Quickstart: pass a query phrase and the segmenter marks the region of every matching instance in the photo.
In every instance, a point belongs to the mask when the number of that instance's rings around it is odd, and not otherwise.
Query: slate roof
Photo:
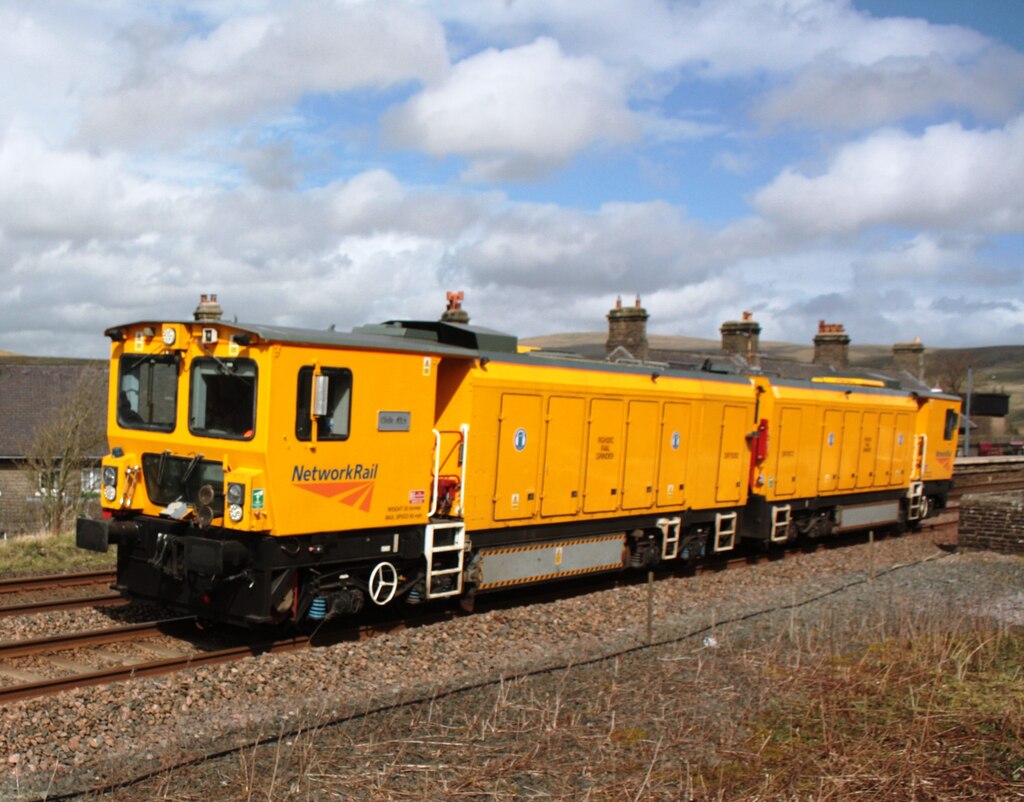
[[[93,410],[98,441],[105,444],[106,408],[106,361],[86,360],[0,356],[0,459],[22,458],[25,444],[31,440],[32,432],[41,424],[51,420],[62,408],[70,394],[81,391],[83,373],[95,371],[97,381],[89,383],[95,391],[81,400]],[[105,452],[105,445],[101,445],[94,456],[99,457]]]

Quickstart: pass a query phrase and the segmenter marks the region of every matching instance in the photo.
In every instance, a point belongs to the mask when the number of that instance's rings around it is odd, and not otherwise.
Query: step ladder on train
[[[792,520],[791,513],[791,504],[772,506],[772,517],[770,538],[771,542],[778,543],[786,542],[789,538],[791,524]]]
[[[657,526],[662,534],[662,560],[667,560],[676,559],[679,554],[680,542],[681,520],[680,516],[672,518],[662,518],[657,521]]]
[[[927,502],[923,491],[924,483],[920,481],[910,483],[907,493],[908,502],[907,515],[908,520],[913,521],[920,520],[927,508]]]
[[[730,513],[716,513],[715,525],[714,548],[714,552],[718,553],[731,550],[735,547],[738,521],[738,515],[735,511]]]
[[[433,599],[456,596],[462,593],[466,538],[464,522],[452,522],[428,524],[425,529],[424,554],[426,562],[426,599]]]

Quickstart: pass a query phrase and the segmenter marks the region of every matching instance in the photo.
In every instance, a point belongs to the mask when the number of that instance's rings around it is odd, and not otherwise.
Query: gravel
[[[13,703],[0,710],[0,800],[33,799],[155,771],[207,753],[294,731],[397,702],[568,663],[578,663],[643,645],[646,638],[648,586],[641,584],[541,604],[479,614],[436,625],[400,631],[368,641],[281,655],[262,655],[235,664],[190,670],[166,677],[70,691],[55,697]],[[874,544],[875,581],[868,581],[869,545],[799,555],[750,569],[662,579],[653,587],[653,638],[656,643],[694,635],[710,649],[724,638],[755,637],[759,615],[790,615],[814,608],[816,616],[833,604],[837,631],[844,617],[882,598],[911,612],[947,609],[950,615],[993,616],[1012,626],[1024,623],[1024,559],[982,553],[949,555],[924,536],[887,539]],[[41,635],[65,627],[98,628],[104,624],[78,612],[52,614],[41,622],[4,620],[3,638],[26,637],[38,627]],[[92,612],[104,620],[111,613]]]

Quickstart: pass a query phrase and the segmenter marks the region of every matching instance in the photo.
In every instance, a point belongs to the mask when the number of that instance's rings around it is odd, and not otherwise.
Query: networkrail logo
[[[365,512],[370,512],[375,482],[378,470],[378,464],[366,465],[360,463],[339,467],[324,468],[299,465],[293,466],[292,483],[297,487],[361,510]]]

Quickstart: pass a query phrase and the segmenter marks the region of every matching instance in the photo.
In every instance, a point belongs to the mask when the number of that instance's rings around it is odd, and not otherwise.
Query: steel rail
[[[115,581],[115,572],[109,569],[91,571],[66,574],[57,574],[23,577],[15,577],[0,579],[0,594],[58,588]]]
[[[177,618],[146,622],[113,628],[88,631],[23,640],[0,642],[0,659],[29,656],[47,652],[61,651],[88,646],[93,646],[139,639],[164,634],[163,629],[195,621],[194,617]]]
[[[97,685],[143,677],[158,676],[190,668],[213,665],[232,661],[257,654],[293,651],[305,647],[309,640],[306,636],[256,645],[243,645],[207,652],[116,666],[87,673],[52,678],[0,688],[0,704],[52,694],[69,689]]]
[[[124,605],[128,603],[120,594],[114,593],[105,593],[107,594],[63,598],[59,599],[48,599],[39,601],[0,606],[0,618],[7,617],[63,610],[78,609],[91,606],[105,606]]]

